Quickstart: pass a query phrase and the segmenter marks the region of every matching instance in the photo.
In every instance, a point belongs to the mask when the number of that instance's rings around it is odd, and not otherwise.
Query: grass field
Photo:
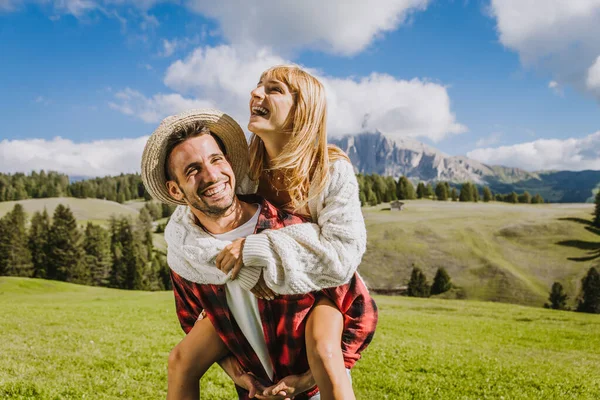
[[[0,202],[0,217],[11,211],[16,203],[22,204],[29,217],[36,211],[42,212],[45,207],[51,217],[55,209],[60,203],[69,207],[80,225],[88,222],[88,221],[105,226],[112,215],[137,217],[140,212],[133,206],[129,206],[110,201],[98,199],[81,199],[69,197],[60,197],[58,198],[30,199],[17,201]]]
[[[368,247],[359,270],[372,288],[394,288],[407,284],[413,264],[423,269],[431,283],[437,267],[445,267],[455,283],[464,289],[468,298],[541,306],[547,299],[549,289],[554,281],[561,281],[573,302],[579,291],[581,279],[592,265],[597,265],[600,259],[600,232],[590,226],[593,204],[552,204],[532,205],[528,204],[439,202],[428,200],[407,201],[404,211],[390,211],[387,205],[363,208],[368,232]]]
[[[497,203],[468,203],[416,200],[406,202],[405,210],[391,212],[387,204],[363,208],[368,232],[368,247],[359,270],[370,286],[379,289],[393,289],[407,284],[413,264],[423,269],[431,282],[437,268],[443,266],[468,299],[508,302],[542,307],[553,281],[562,282],[573,306],[579,292],[581,279],[590,267],[600,263],[600,231],[590,226],[593,204],[550,204],[532,205]],[[133,201],[124,204],[94,199],[52,198],[20,201],[28,213],[46,208],[50,214],[59,202],[70,206],[81,225],[88,221],[106,226],[111,215],[128,215],[135,218],[145,202]],[[154,244],[161,251],[167,250],[163,234],[154,234]],[[15,202],[0,202],[0,217],[13,208]]]
[[[354,386],[358,399],[522,399],[600,399],[600,316],[549,310],[505,304],[452,300],[417,299],[377,296],[381,318],[375,338],[353,371]],[[172,292],[130,292],[40,280],[0,277],[0,398],[29,399],[147,399],[164,398],[166,389],[166,362],[169,350],[183,337],[175,316]],[[202,382],[202,399],[235,399],[232,385],[218,368],[212,368]]]

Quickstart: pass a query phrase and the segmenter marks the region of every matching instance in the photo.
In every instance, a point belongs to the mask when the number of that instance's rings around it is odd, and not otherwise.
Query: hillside
[[[589,226],[593,206],[588,204],[552,204],[532,205],[497,203],[464,203],[418,200],[406,202],[405,210],[392,212],[384,205],[363,208],[368,232],[367,252],[359,269],[371,288],[392,289],[407,284],[413,264],[423,269],[431,283],[437,267],[445,267],[455,283],[462,287],[469,299],[509,302],[540,306],[547,300],[549,289],[554,281],[560,281],[573,301],[579,292],[580,280],[590,267],[599,261],[597,251],[600,247],[600,233]]]
[[[420,398],[455,399],[502,398],[537,399],[560,398],[595,399],[600,398],[600,383],[593,372],[600,363],[600,319],[594,315],[492,303],[376,296],[379,309],[379,324],[374,340],[352,372],[357,399],[411,399]],[[0,353],[0,398],[26,399],[83,398],[106,399],[135,399],[164,398],[166,394],[166,366],[169,351],[183,336],[175,315],[172,292],[131,292],[31,279],[0,277]],[[202,399],[230,399],[235,397],[232,385],[218,367],[212,367],[202,382]]]
[[[26,212],[30,215],[37,211],[41,212],[45,207],[51,217],[55,208],[60,204],[62,204],[69,207],[79,223],[84,223],[88,221],[104,224],[112,215],[137,217],[138,211],[131,207],[115,202],[104,200],[87,198],[83,199],[68,197],[31,199],[16,201],[0,202],[0,217],[11,211],[16,203],[22,204]]]

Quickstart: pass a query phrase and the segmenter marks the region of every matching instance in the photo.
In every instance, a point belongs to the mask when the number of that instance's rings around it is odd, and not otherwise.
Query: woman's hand
[[[243,259],[242,254],[245,238],[241,238],[234,241],[223,249],[216,257],[216,267],[226,274],[232,270],[231,279],[235,279],[243,265]]]
[[[311,389],[316,383],[309,369],[306,373],[299,375],[291,375],[284,378],[274,385],[265,389],[262,393],[255,396],[258,400],[270,399],[274,398],[279,399],[291,400],[296,396]]]
[[[267,286],[263,276],[263,273],[261,272],[259,279],[256,285],[249,291],[253,294],[258,298],[268,300],[273,300],[277,294]]]

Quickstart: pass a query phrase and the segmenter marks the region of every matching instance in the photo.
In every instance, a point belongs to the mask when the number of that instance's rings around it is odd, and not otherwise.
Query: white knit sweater
[[[344,284],[351,279],[359,264],[366,248],[366,230],[360,207],[358,184],[351,164],[343,159],[331,163],[330,178],[325,190],[308,203],[313,223],[296,224],[275,230],[268,230],[247,236],[243,250],[243,265],[238,277],[241,286],[248,290],[254,287],[262,271],[267,285],[278,294],[300,294]],[[178,274],[188,280],[203,284],[224,284],[230,277],[215,267],[215,258],[228,243],[214,238],[195,223],[193,215],[187,206],[178,206],[165,229],[165,238],[168,245],[168,264]]]

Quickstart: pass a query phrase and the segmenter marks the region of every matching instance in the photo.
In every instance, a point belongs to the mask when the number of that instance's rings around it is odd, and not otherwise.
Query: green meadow
[[[548,293],[553,282],[560,281],[569,297],[569,305],[573,308],[580,290],[581,279],[590,267],[600,264],[600,230],[591,226],[593,204],[509,204],[500,202],[478,203],[443,202],[428,200],[408,200],[403,211],[391,211],[388,204],[363,208],[368,234],[368,246],[359,271],[371,288],[393,290],[407,285],[413,265],[424,270],[431,284],[437,268],[444,266],[459,289],[441,296],[488,301],[515,303],[540,307],[547,301]],[[96,199],[51,198],[19,201],[29,215],[46,208],[50,214],[59,203],[68,204],[81,226],[90,221],[107,227],[111,215],[136,217],[145,203],[141,200],[129,201],[124,204]],[[154,234],[154,246],[162,252],[167,251],[163,234]],[[0,202],[0,217],[13,208],[16,202]],[[163,218],[155,224],[167,222]]]
[[[590,267],[598,264],[600,253],[600,230],[591,227],[593,204],[510,204],[498,202],[480,203],[443,202],[427,200],[405,201],[405,209],[401,211],[390,211],[389,204],[363,208],[368,232],[368,247],[359,270],[371,288],[395,289],[408,283],[413,265],[420,267],[427,274],[430,284],[438,267],[445,267],[454,283],[462,288],[462,296],[471,299],[517,303],[541,307],[547,300],[549,289],[554,281],[559,281],[570,296],[572,306],[580,290],[580,281]]]
[[[139,213],[139,209],[143,206],[144,202],[132,202],[129,204],[121,204],[111,201],[99,199],[82,199],[70,197],[60,197],[56,198],[31,199],[15,201],[0,202],[0,217],[11,211],[16,203],[21,204],[30,217],[35,212],[42,212],[45,208],[51,217],[55,209],[60,203],[69,207],[80,225],[90,222],[106,226],[111,216],[124,216],[137,217]]]
[[[454,300],[377,296],[380,320],[375,338],[353,371],[354,386],[358,399],[600,399],[600,316],[498,303]],[[184,336],[177,322],[172,292],[136,292],[83,286],[44,280],[0,277],[0,398],[29,399],[149,399],[164,398],[166,394],[166,368],[169,351]],[[218,367],[213,367],[202,382],[202,399],[235,399],[233,387]]]

